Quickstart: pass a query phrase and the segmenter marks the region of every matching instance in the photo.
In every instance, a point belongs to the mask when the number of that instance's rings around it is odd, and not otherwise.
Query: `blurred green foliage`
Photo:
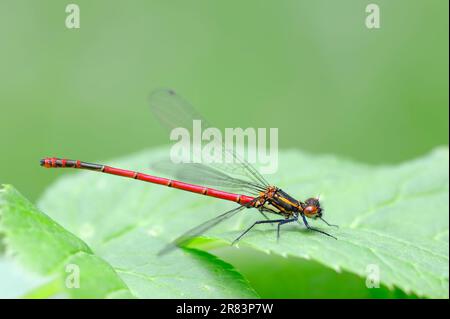
[[[38,161],[41,157],[57,155],[95,161],[104,160],[145,148],[167,143],[167,136],[151,117],[146,104],[147,95],[154,88],[164,86],[174,87],[219,127],[279,127],[280,148],[292,147],[318,153],[333,153],[372,163],[393,163],[421,155],[435,146],[448,143],[448,0],[306,1],[295,0],[273,1],[183,1],[145,1],[75,0],[81,10],[81,29],[71,31],[64,26],[66,2],[46,0],[1,0],[0,5],[0,36],[2,40],[0,55],[0,182],[13,184],[30,199],[36,199],[57,175],[39,168]],[[365,27],[365,6],[373,1],[381,8],[381,29],[371,31]]]

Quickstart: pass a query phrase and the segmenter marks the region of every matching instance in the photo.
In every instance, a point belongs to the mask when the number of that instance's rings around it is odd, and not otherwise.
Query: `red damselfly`
[[[297,200],[279,188],[271,184],[249,163],[234,152],[220,145],[223,151],[234,158],[235,162],[215,165],[209,165],[201,163],[188,163],[174,164],[167,161],[158,162],[152,167],[170,175],[174,178],[164,178],[129,170],[77,160],[63,159],[54,157],[41,159],[40,165],[47,168],[72,168],[90,170],[139,180],[230,201],[236,202],[239,206],[201,224],[183,234],[160,252],[164,253],[174,247],[183,245],[194,237],[198,236],[223,221],[247,208],[255,208],[264,216],[264,220],[256,221],[237,237],[232,244],[238,241],[256,225],[268,223],[277,225],[277,241],[280,236],[280,227],[284,224],[302,221],[308,229],[337,239],[326,232],[309,225],[307,218],[320,219],[329,226],[338,226],[329,224],[323,217],[323,209],[318,198],[309,198],[304,201]],[[181,127],[188,128],[192,123],[193,119],[201,120],[207,127],[212,127],[183,98],[170,89],[160,89],[151,94],[150,99],[151,109],[160,122],[170,129]],[[266,213],[278,215],[280,219],[269,219]]]

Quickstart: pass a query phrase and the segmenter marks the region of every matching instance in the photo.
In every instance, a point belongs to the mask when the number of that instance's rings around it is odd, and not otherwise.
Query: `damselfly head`
[[[320,207],[320,203],[318,198],[309,198],[302,204],[303,208],[303,213],[309,218],[314,218],[312,219],[321,218],[323,213],[323,209]]]

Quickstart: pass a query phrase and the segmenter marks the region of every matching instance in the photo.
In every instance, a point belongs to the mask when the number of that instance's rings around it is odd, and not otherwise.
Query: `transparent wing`
[[[178,246],[182,246],[186,244],[195,237],[199,236],[208,230],[227,219],[235,215],[243,210],[249,206],[240,206],[228,211],[193,228],[177,238],[172,242],[165,246],[162,250],[158,252],[158,255],[163,255],[169,252]]]
[[[174,91],[170,89],[158,89],[151,94],[149,98],[150,109],[158,120],[164,126],[170,130],[181,127],[192,130],[193,120],[201,120],[203,129],[212,127],[190,104]],[[234,151],[226,148],[221,142],[215,140],[217,148],[222,151],[223,156],[229,155],[234,159],[234,163],[216,163],[207,165],[224,172],[246,179],[253,184],[261,185],[264,188],[270,185],[262,175],[250,164],[243,158]]]
[[[210,187],[216,187],[226,191],[246,193],[253,195],[258,195],[266,190],[259,185],[239,178],[229,176],[229,175],[213,167],[198,163],[185,163],[175,164],[168,159],[156,162],[151,165],[152,169],[181,181],[194,184]]]

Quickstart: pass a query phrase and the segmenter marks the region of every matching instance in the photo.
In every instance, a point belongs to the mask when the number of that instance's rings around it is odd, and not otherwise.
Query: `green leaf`
[[[352,273],[345,271],[338,272],[319,263],[301,258],[285,258],[275,254],[266,254],[258,250],[243,246],[238,249],[227,246],[213,251],[216,255],[234,265],[248,280],[262,298],[306,298],[310,299],[331,298],[355,298],[359,299],[366,298],[418,298],[412,294],[408,294],[398,289],[389,289],[381,283],[378,289],[368,289],[366,285],[366,279]]]
[[[13,256],[28,268],[44,277],[48,277],[49,281],[32,292],[26,297],[48,297],[65,291],[70,297],[108,297],[112,296],[131,297],[129,290],[124,283],[111,267],[99,257],[95,256],[89,247],[81,240],[63,228],[47,216],[39,211],[10,185],[3,185],[0,189],[0,232],[4,236],[3,240],[8,255]],[[79,270],[79,288],[68,288],[65,284],[65,280],[69,274],[65,271],[70,270],[70,265],[76,265]],[[96,274],[95,279],[105,283],[104,285],[97,285],[90,274]]]
[[[369,271],[378,271],[381,284],[390,288],[398,287],[405,292],[425,297],[448,298],[448,162],[448,148],[440,148],[425,157],[395,166],[369,166],[330,156],[314,156],[295,151],[279,152],[280,168],[276,175],[268,177],[273,183],[299,199],[320,195],[325,207],[325,218],[332,223],[339,224],[339,229],[330,228],[318,221],[311,221],[311,224],[336,236],[337,240],[309,231],[298,225],[283,225],[280,243],[276,242],[274,226],[259,225],[241,240],[240,244],[261,251],[287,257],[296,257],[314,261],[337,271],[344,271],[365,278]],[[167,242],[193,226],[230,208],[235,204],[163,187],[89,172],[63,178],[47,191],[39,205],[55,219],[86,242],[116,269],[130,288],[133,281],[119,269],[130,267],[129,260],[133,255],[131,263],[136,266],[142,256],[135,256],[134,252],[138,244],[151,256],[161,244],[149,247],[150,241]],[[193,247],[200,249],[229,242],[261,216],[249,209],[213,230]],[[153,161],[166,156],[168,149],[160,149],[141,153],[109,164],[130,169],[143,170]],[[174,258],[174,254],[163,258]]]
[[[12,187],[7,185],[0,189],[0,231],[3,235],[8,255],[12,256],[30,269],[48,279],[44,284],[28,292],[25,297],[36,298],[49,297],[64,291],[72,298],[96,298],[165,297],[184,297],[188,298],[197,297],[213,298],[222,297],[256,297],[254,291],[248,287],[247,282],[228,264],[207,253],[193,250],[186,252],[178,251],[167,258],[159,259],[155,253],[166,243],[139,229],[122,234],[112,234],[105,239],[104,243],[95,254],[87,244],[38,210]],[[68,289],[64,285],[68,275],[66,272],[68,265],[75,265],[79,268],[80,280],[79,288]]]

